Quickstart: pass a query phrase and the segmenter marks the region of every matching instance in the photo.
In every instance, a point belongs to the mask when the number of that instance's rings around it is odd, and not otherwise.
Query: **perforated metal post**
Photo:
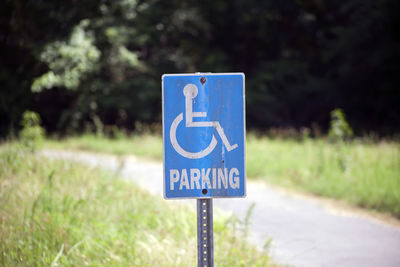
[[[213,212],[212,199],[197,199],[197,226],[198,248],[198,267],[214,267],[213,242]]]

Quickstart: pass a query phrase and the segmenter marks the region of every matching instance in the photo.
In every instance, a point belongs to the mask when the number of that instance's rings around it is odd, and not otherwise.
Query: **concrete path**
[[[270,253],[274,261],[283,265],[298,266],[360,266],[364,267],[371,266],[383,267],[387,266],[400,267],[400,228],[382,222],[359,213],[335,209],[323,202],[275,189],[263,183],[247,181],[247,197],[243,199],[214,199],[214,205],[221,210],[231,212],[240,219],[244,218],[250,206],[254,203],[255,207],[251,217],[250,232],[250,240],[261,249],[268,240],[272,239]],[[134,182],[151,193],[162,198],[162,178],[162,164],[144,161],[131,156],[123,158],[88,153],[47,150],[41,153],[49,158],[60,158],[78,161],[83,163],[108,169],[118,173],[123,177]],[[195,200],[182,200],[181,203],[187,203],[195,208]],[[168,200],[168,202],[175,202],[175,200]]]

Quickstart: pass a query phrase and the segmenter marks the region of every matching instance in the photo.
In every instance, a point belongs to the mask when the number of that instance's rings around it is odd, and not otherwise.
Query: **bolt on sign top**
[[[193,74],[164,74],[162,78],[163,142],[164,174],[164,195],[165,199],[184,198],[245,197],[245,191],[245,78],[243,73],[197,73]]]

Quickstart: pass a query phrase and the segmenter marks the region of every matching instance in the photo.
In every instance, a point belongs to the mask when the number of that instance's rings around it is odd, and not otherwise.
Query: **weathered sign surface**
[[[164,197],[168,199],[178,198],[245,197],[245,101],[244,97],[245,89],[245,79],[243,73],[197,73],[195,74],[166,74],[162,76],[163,139],[164,159]]]

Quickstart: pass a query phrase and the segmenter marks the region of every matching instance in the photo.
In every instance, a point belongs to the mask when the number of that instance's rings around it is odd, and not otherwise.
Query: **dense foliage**
[[[132,129],[139,123],[161,122],[160,76],[164,73],[187,72],[225,72],[238,71],[246,73],[247,125],[261,129],[272,127],[310,127],[315,124],[326,130],[329,125],[331,111],[337,107],[343,110],[356,134],[372,131],[387,134],[399,133],[400,127],[400,81],[400,18],[398,14],[400,2],[396,0],[356,0],[346,1],[324,0],[275,1],[235,0],[192,1],[130,0],[35,1],[6,0],[0,12],[0,135],[5,135],[17,127],[24,110],[29,109],[39,112],[46,130],[63,132],[107,129],[109,124]]]

